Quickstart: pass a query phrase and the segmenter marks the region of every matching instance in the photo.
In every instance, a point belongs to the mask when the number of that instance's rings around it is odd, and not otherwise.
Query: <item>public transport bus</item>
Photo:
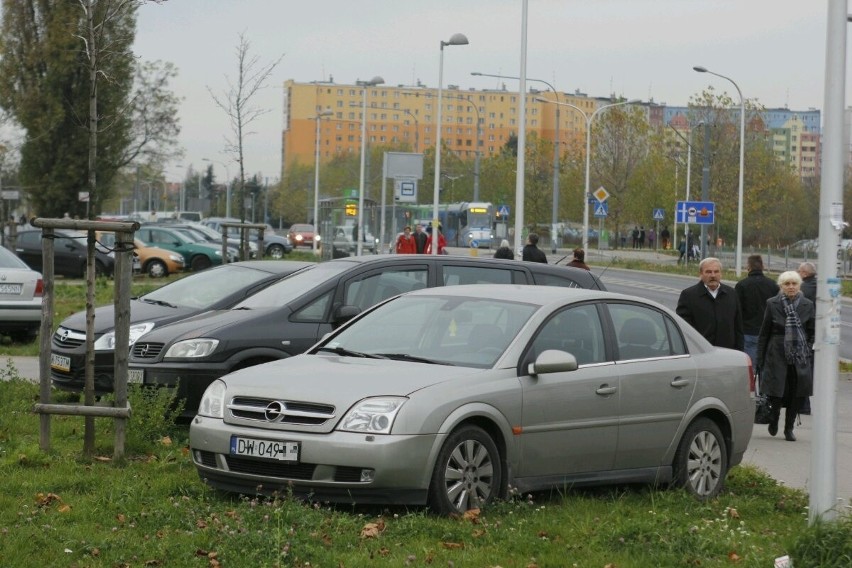
[[[495,208],[491,202],[462,202],[461,203],[439,204],[439,221],[448,246],[459,247],[471,247],[474,240],[478,248],[491,248],[494,240],[494,224]],[[425,227],[430,226],[434,211],[432,205],[411,205],[400,207],[401,214],[405,217],[400,219],[401,225],[422,223]]]

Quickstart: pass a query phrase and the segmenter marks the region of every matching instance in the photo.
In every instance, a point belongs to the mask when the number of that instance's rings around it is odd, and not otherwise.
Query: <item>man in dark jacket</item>
[[[720,259],[709,257],[699,263],[700,282],[683,290],[678,299],[676,313],[684,319],[715,346],[743,350],[744,346],[742,318],[735,290],[721,282],[722,271]]]
[[[416,254],[424,254],[425,249],[428,237],[426,233],[423,230],[423,224],[418,223],[415,228],[415,233],[413,237],[415,241],[416,249]]]
[[[816,304],[816,289],[817,285],[816,274],[816,266],[810,262],[804,262],[799,265],[797,271],[802,279],[802,283],[800,289],[805,298]]]
[[[536,233],[530,233],[527,238],[527,242],[522,251],[522,260],[543,263],[547,264],[546,256],[544,252],[537,248],[539,237]]]
[[[744,340],[744,349],[755,365],[756,363],[758,338],[766,309],[766,301],[770,298],[779,294],[780,288],[774,280],[764,275],[763,271],[764,267],[761,255],[750,255],[747,260],[748,276],[735,285],[735,289],[742,316]]]

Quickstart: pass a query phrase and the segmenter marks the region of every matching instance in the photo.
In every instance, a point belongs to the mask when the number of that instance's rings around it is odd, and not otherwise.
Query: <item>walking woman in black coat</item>
[[[773,436],[777,434],[781,407],[786,407],[784,433],[786,441],[796,441],[793,431],[799,406],[805,398],[812,395],[813,381],[811,360],[815,331],[815,305],[800,292],[802,279],[796,271],[786,271],[777,278],[781,292],[768,300],[758,340],[757,363],[759,371],[761,392],[770,397],[771,415],[768,431]]]

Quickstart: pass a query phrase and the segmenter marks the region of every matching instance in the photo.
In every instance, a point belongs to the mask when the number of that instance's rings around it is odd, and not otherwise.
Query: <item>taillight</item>
[[[42,297],[43,295],[43,279],[39,278],[37,281],[34,294],[34,297]]]

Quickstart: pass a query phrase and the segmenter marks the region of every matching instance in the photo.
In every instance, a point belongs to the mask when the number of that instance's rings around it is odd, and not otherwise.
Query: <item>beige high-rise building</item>
[[[320,159],[324,161],[338,154],[359,154],[361,146],[361,115],[364,102],[362,86],[329,82],[299,83],[289,79],[285,84],[283,148],[283,163],[285,168],[294,163],[314,163],[316,148],[316,118],[319,112],[330,110],[333,114],[320,118]],[[443,114],[442,141],[448,149],[463,159],[474,159],[478,146],[483,158],[495,154],[519,131],[519,93],[506,90],[463,90],[451,84],[442,90]],[[411,152],[423,152],[436,144],[437,89],[420,85],[406,86],[377,85],[367,87],[367,143],[372,144],[392,145]],[[530,90],[527,96],[527,133],[536,132],[542,139],[555,140],[557,105],[536,101],[537,96],[554,101],[554,92]],[[559,106],[560,143],[585,140],[586,119],[573,108]],[[559,102],[572,104],[591,114],[597,106],[610,102],[577,94],[558,93]]]

